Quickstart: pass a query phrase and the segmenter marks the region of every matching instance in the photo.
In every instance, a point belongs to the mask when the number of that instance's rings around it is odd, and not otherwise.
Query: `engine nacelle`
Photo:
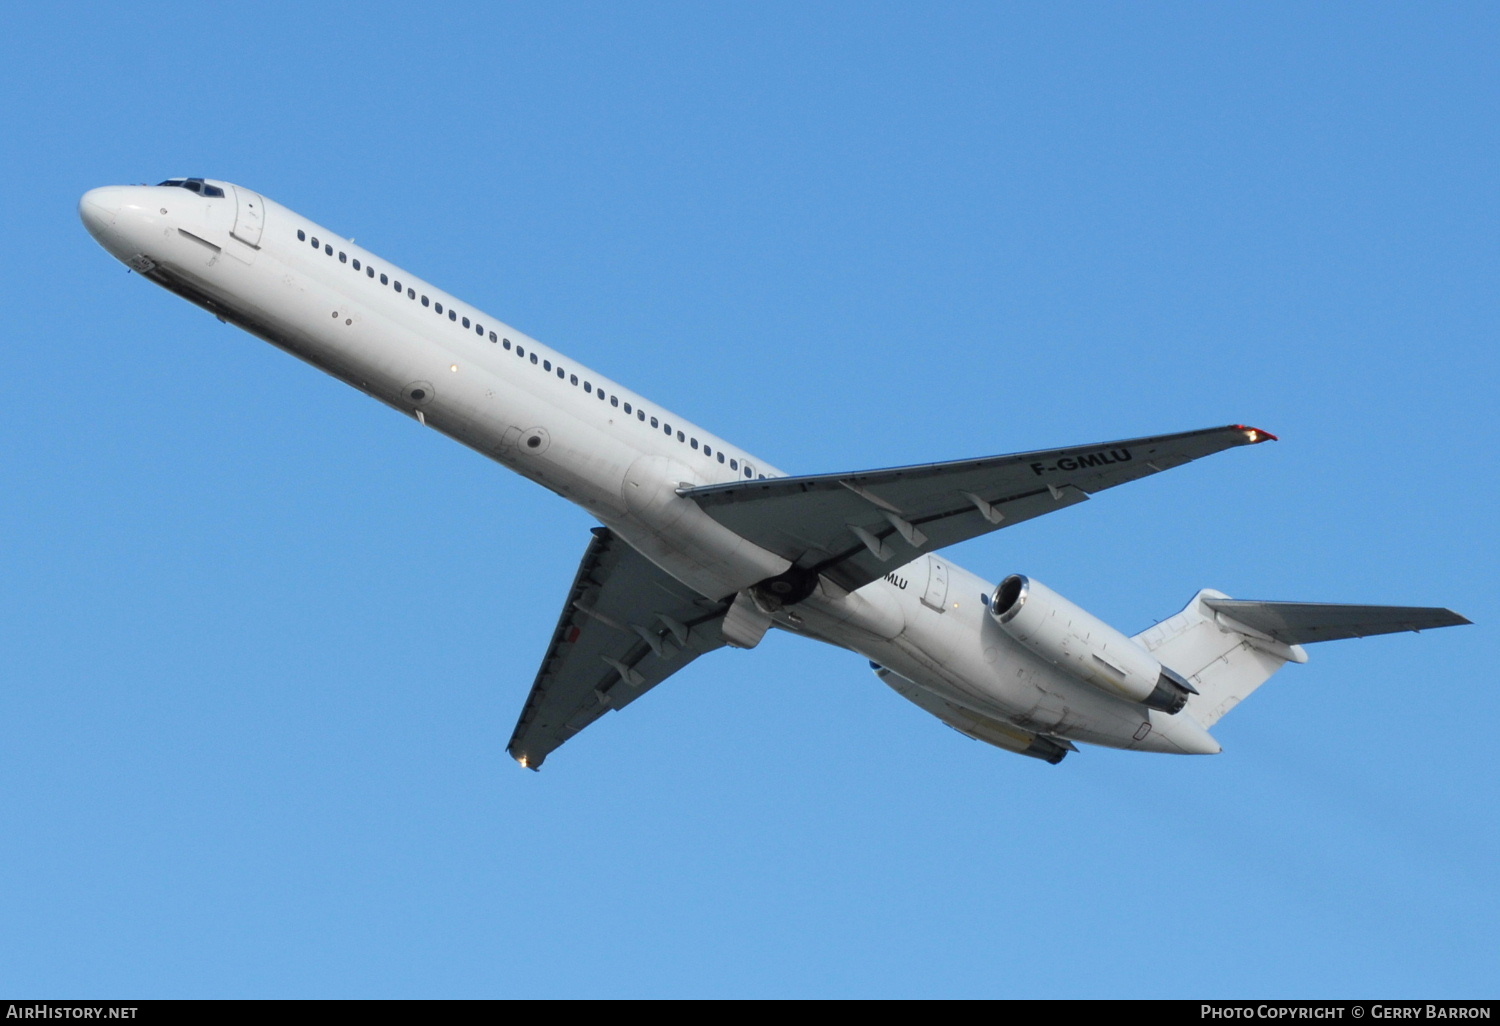
[[[1013,574],[1000,583],[990,600],[990,612],[1004,631],[1034,653],[1072,675],[1111,694],[1174,715],[1196,691],[1182,676],[1162,666],[1151,654],[1123,634],[1035,580]]]

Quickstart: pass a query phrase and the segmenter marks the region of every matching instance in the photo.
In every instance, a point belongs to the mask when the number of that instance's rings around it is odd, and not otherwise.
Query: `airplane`
[[[620,710],[702,655],[723,647],[754,649],[771,627],[841,646],[866,658],[878,679],[961,734],[1054,765],[1080,744],[1171,754],[1218,754],[1210,728],[1286,663],[1306,663],[1306,643],[1470,623],[1448,609],[1242,600],[1205,588],[1178,613],[1129,637],[1027,575],[1012,574],[993,584],[939,555],[948,546],[1086,501],[1101,491],[1231,448],[1277,440],[1270,432],[1242,425],[923,465],[811,475],[789,474],[274,201],[232,182],[192,177],[90,190],[79,201],[80,218],[99,245],[138,274],[577,504],[601,522],[593,531],[507,749],[523,768],[538,769],[553,751],[611,710]]]

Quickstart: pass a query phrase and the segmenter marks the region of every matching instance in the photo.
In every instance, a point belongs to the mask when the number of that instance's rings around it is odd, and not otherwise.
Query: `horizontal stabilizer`
[[[1204,604],[1215,611],[1286,645],[1292,645],[1469,624],[1468,619],[1445,608],[1360,605],[1240,600],[1204,597]]]

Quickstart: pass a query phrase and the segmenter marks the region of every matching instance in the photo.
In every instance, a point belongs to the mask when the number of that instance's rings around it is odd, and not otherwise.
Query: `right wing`
[[[595,528],[554,634],[507,749],[522,766],[538,770],[547,755],[609,710],[625,706],[699,656],[725,644],[719,628],[729,603],[707,599],[666,574],[605,528]]]

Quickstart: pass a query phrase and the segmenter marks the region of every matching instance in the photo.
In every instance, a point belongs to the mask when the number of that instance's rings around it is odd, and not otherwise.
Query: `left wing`
[[[1093,493],[1190,462],[1223,449],[1275,439],[1271,434],[1239,424],[1225,427],[1077,447],[854,473],[775,478],[683,489],[679,493],[696,502],[710,517],[747,539],[848,590],[854,590],[922,554],[1083,501]]]
[[[507,749],[525,767],[538,770],[547,755],[609,710],[625,706],[699,656],[725,645],[719,627],[729,603],[707,599],[666,574],[605,528],[596,528],[574,581],[561,617]]]

